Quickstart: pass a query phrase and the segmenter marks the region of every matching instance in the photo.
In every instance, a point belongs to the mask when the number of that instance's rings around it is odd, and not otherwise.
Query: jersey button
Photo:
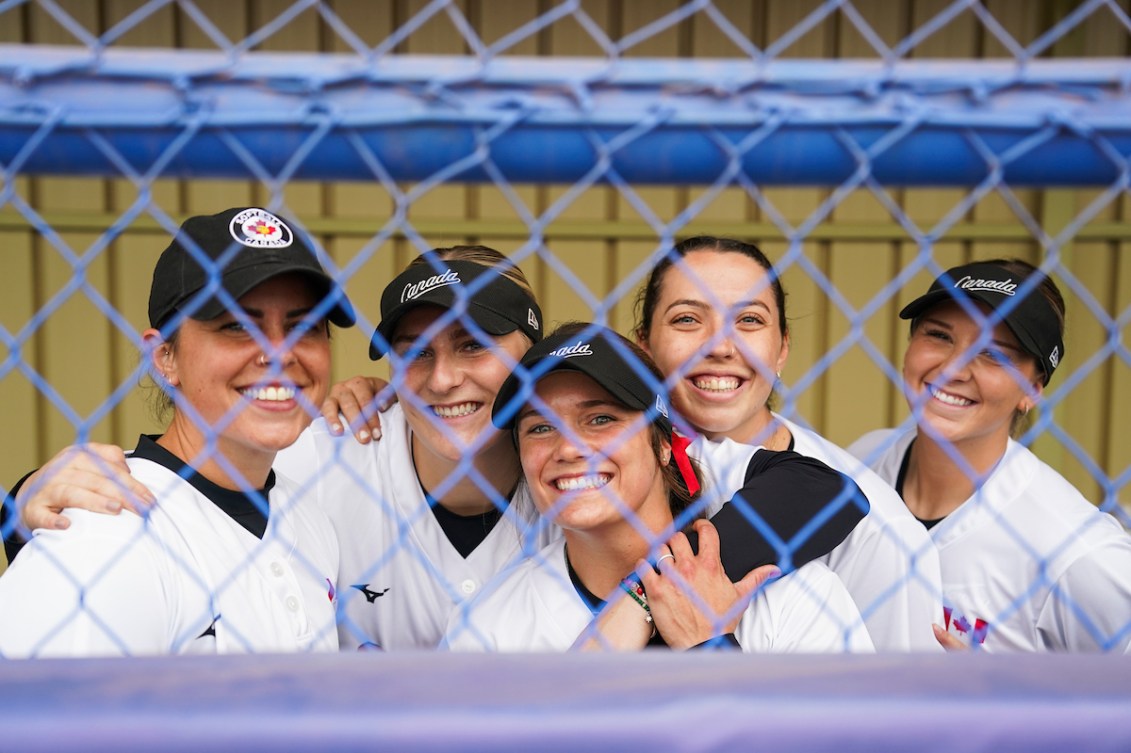
[[[469,595],[475,592],[477,585],[474,580],[468,579],[463,581],[460,585],[461,589],[463,593]]]
[[[300,606],[299,601],[296,597],[292,595],[287,598],[285,603],[288,608],[293,612],[297,612]]]
[[[270,568],[272,574],[278,577],[282,577],[284,573],[284,569],[282,565],[277,562],[272,562]]]

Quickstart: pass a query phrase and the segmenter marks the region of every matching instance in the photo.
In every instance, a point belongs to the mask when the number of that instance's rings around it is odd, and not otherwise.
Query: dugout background
[[[799,386],[795,415],[843,446],[870,429],[893,425],[907,416],[901,393],[859,346],[853,346],[820,374],[809,371],[849,330],[849,319],[829,294],[796,266],[784,275],[793,340],[785,383]],[[1111,354],[1084,366],[1107,341],[1108,332],[1064,284],[1068,307],[1067,357],[1052,390],[1083,367],[1089,372],[1055,410],[1054,421],[1108,477],[1123,475],[1131,464],[1131,365]],[[19,354],[81,417],[94,413],[136,365],[137,349],[81,291],[50,314]],[[902,227],[871,194],[853,192],[808,236],[804,253],[852,307],[864,306],[920,251]],[[546,248],[600,299],[654,250],[658,239],[653,227],[615,188],[590,188],[545,232]],[[529,230],[495,185],[447,184],[413,202],[406,220],[432,246],[478,242],[509,252],[526,241]],[[316,233],[340,266],[353,257],[392,214],[392,201],[380,185],[358,182],[291,182],[284,190],[287,211]],[[0,208],[1,327],[17,332],[72,279],[72,264],[7,203]],[[138,188],[128,180],[20,176],[12,188],[82,255],[136,198]],[[6,486],[75,439],[75,426],[23,373],[11,369],[0,375],[0,483]],[[1120,317],[1125,339],[1131,298],[1130,197],[1124,192],[1061,249],[1062,264],[1083,282],[1110,316]],[[150,218],[143,218],[91,262],[86,279],[138,328],[143,328],[151,267],[169,238]],[[1042,248],[1002,198],[991,192],[932,249],[943,268],[973,258],[1019,256],[1039,264]],[[724,190],[679,236],[702,232],[754,240],[775,260],[787,250],[779,232],[741,188]],[[161,180],[151,184],[152,201],[177,218],[236,205],[267,203],[271,194],[250,181]],[[714,4],[761,49],[769,46],[820,4],[819,0],[716,0]],[[713,25],[694,15],[673,28],[642,39],[625,57],[738,57],[742,53]],[[968,12],[917,44],[909,58],[1010,58],[1009,52]],[[427,4],[422,0],[326,2],[367,45],[376,45]],[[181,8],[165,7],[115,41],[114,47],[215,48]],[[778,53],[779,58],[875,58],[875,51],[836,13]],[[1049,48],[1051,57],[1128,57],[1131,34],[1104,13],[1096,13]],[[951,4],[948,0],[857,0],[853,7],[891,45]],[[556,5],[548,0],[467,0],[456,3],[485,42],[493,41]],[[996,19],[1020,42],[1029,43],[1080,4],[1057,0],[984,0]],[[401,236],[383,246],[347,287],[357,307],[375,322],[382,285],[420,250]],[[611,39],[620,39],[684,4],[682,0],[586,0],[581,4]],[[293,5],[292,0],[196,0],[196,6],[231,39],[242,39]],[[1100,190],[1014,189],[1014,193],[1049,236],[1069,224]],[[0,15],[0,43],[77,45],[76,38],[37,5],[23,5]],[[591,307],[543,260],[522,263],[538,291],[548,322],[591,317]],[[518,43],[506,54],[599,57],[605,54],[577,23],[567,18]],[[255,50],[347,52],[344,43],[315,12],[303,12]],[[930,283],[922,273],[894,300],[878,309],[866,326],[867,338],[898,368],[908,332],[897,311]],[[139,432],[157,429],[137,390],[100,420],[91,438],[131,446]],[[904,213],[920,226],[931,225],[961,201],[968,189],[888,188]],[[438,14],[407,37],[396,53],[466,55],[470,52],[446,15]],[[1035,441],[1034,450],[1095,502],[1103,495],[1089,468],[1062,441],[1048,434]],[[57,3],[93,33],[102,33],[137,9],[141,0],[68,0]],[[790,223],[799,224],[829,197],[832,188],[767,188],[764,195]],[[671,220],[703,191],[698,187],[635,186],[637,193],[661,220]],[[375,371],[365,352],[366,331],[340,332],[334,344],[336,378]],[[569,186],[512,186],[535,215],[561,196]],[[610,324],[627,333],[633,320],[630,298],[617,305]],[[1131,505],[1131,488],[1119,491],[1123,506]],[[1112,3],[1127,11],[1131,0]]]

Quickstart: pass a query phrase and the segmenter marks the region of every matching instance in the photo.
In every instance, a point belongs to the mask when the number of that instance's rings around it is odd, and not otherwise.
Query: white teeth
[[[557,489],[564,492],[586,490],[600,488],[609,483],[611,477],[607,474],[595,474],[597,475],[565,478],[556,480],[554,483]]]
[[[693,383],[698,389],[709,391],[735,391],[739,386],[739,379],[734,377],[699,377],[693,379]]]
[[[270,386],[266,387],[254,387],[241,390],[241,394],[250,399],[263,401],[276,402],[287,401],[293,399],[296,391],[294,387],[288,386]]]
[[[965,407],[972,404],[973,401],[947,393],[933,386],[928,387],[933,398],[945,404],[957,407]]]
[[[479,410],[481,403],[469,402],[453,406],[432,406],[432,410],[435,415],[442,418],[456,418],[469,415]]]

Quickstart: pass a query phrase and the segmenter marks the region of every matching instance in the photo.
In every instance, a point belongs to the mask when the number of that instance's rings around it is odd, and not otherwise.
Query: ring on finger
[[[656,562],[656,567],[659,568],[660,564],[666,559],[671,559],[674,563],[675,559],[674,554],[668,553],[658,558]]]

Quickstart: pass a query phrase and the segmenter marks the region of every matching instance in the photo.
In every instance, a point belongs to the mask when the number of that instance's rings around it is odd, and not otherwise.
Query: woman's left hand
[[[334,385],[320,408],[331,434],[338,437],[345,432],[338,415],[345,419],[346,424],[354,433],[359,443],[366,444],[381,439],[381,422],[379,413],[387,409],[396,400],[396,396],[387,389],[388,383],[377,377],[356,376]]]
[[[659,574],[650,566],[643,566],[639,574],[644,586],[655,625],[669,647],[678,651],[690,648],[717,636],[734,632],[749,601],[761,585],[781,572],[775,565],[767,565],[753,570],[737,583],[732,583],[726,575],[719,557],[719,537],[715,528],[708,520],[697,520],[694,526],[699,538],[699,552],[695,555],[685,534],[677,533],[669,542],[671,556],[662,556],[658,562]]]

